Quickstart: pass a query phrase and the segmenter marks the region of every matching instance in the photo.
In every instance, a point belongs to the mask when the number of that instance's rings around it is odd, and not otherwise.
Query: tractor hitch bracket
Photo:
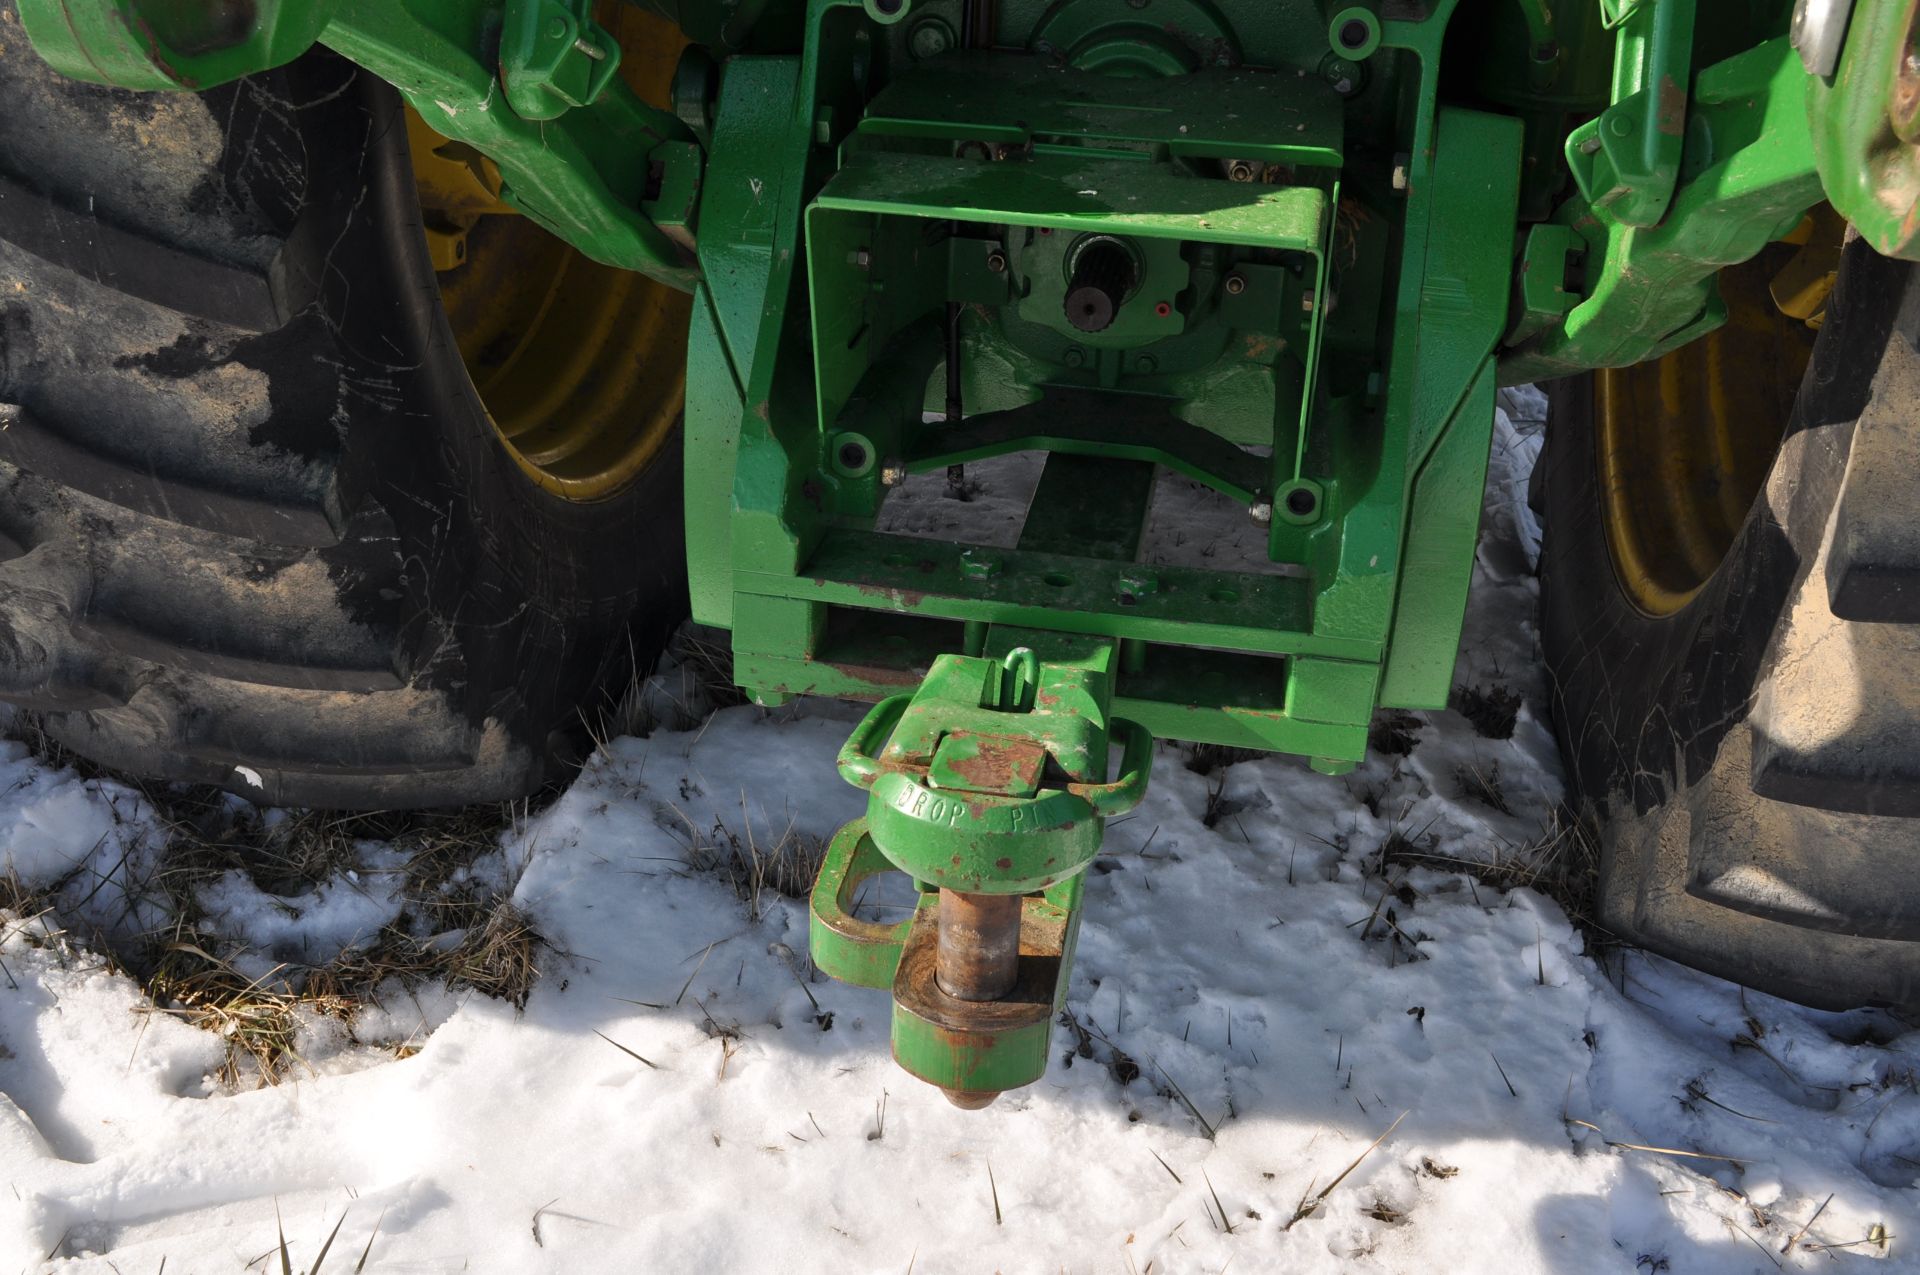
[[[937,1087],[957,1106],[974,1110],[1045,1073],[1051,1025],[1064,1001],[1079,921],[1084,870],[1099,852],[1105,819],[1131,809],[1145,795],[1154,739],[1143,726],[1108,717],[1117,643],[1060,636],[1045,644],[1056,658],[1044,663],[1032,645],[1016,645],[1000,659],[955,655],[940,656],[917,692],[884,699],[866,715],[839,755],[843,778],[870,793],[868,815],[841,828],[829,846],[812,894],[810,937],[815,965],[845,982],[892,989],[892,1053],[903,1069]],[[904,871],[918,887],[919,900],[910,919],[888,925],[856,916],[860,887],[887,870]],[[1106,780],[1109,742],[1124,742],[1118,778]]]

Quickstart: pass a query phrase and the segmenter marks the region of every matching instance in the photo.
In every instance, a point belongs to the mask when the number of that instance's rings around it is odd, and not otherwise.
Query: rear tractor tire
[[[422,130],[390,87],[326,51],[202,95],[136,94],[64,80],[33,55],[9,3],[0,0],[0,465],[0,700],[42,714],[46,731],[81,755],[140,776],[211,784],[265,803],[366,809],[443,805],[520,796],[564,774],[605,683],[650,658],[685,611],[677,421],[684,384],[685,299],[583,259],[498,203],[498,180],[480,160],[443,200],[462,154]]]
[[[1542,496],[1547,525],[1542,567],[1543,640],[1555,687],[1554,716],[1573,785],[1601,833],[1600,918],[1608,928],[1653,950],[1749,986],[1823,1008],[1920,1005],[1920,361],[1920,293],[1913,266],[1881,258],[1858,240],[1846,244],[1817,335],[1771,303],[1766,282],[1781,261],[1764,259],[1721,275],[1731,318],[1721,332],[1650,365],[1572,378],[1552,386]]]

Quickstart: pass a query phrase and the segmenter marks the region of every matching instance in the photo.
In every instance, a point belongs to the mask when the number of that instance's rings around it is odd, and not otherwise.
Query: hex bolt
[[[1253,162],[1246,160],[1234,160],[1229,164],[1228,173],[1229,181],[1244,183],[1255,181],[1257,174],[1256,166]]]
[[[1133,369],[1138,374],[1150,374],[1157,370],[1157,362],[1151,355],[1140,355],[1135,358]]]
[[[1254,525],[1264,527],[1270,526],[1273,518],[1273,507],[1270,501],[1256,501],[1249,505],[1249,515]]]
[[[1247,289],[1247,281],[1244,275],[1237,272],[1227,275],[1224,281],[1224,289],[1230,295],[1241,295]]]
[[[871,253],[867,247],[859,247],[851,256],[851,263],[863,270],[870,268],[871,262]]]
[[[1085,353],[1079,346],[1069,346],[1062,355],[1062,361],[1067,367],[1076,369],[1082,367],[1085,361]]]
[[[989,252],[986,258],[986,265],[990,272],[997,274],[1003,273],[1007,270],[1008,262],[1004,254],[999,251],[995,250]]]
[[[883,462],[880,475],[882,485],[889,488],[896,487],[903,483],[906,479],[908,474],[907,467],[903,461],[895,459]]]
[[[931,17],[922,20],[911,29],[908,42],[909,51],[914,58],[923,60],[939,56],[951,49],[954,39],[953,32],[944,21]]]

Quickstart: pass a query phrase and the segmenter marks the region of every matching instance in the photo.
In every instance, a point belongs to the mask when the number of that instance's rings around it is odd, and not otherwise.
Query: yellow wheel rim
[[[1838,255],[1839,229],[1822,215],[1796,235],[1806,246],[1775,245],[1752,261],[1722,270],[1718,283],[1730,315],[1724,327],[1657,360],[1626,368],[1598,370],[1594,378],[1595,433],[1605,535],[1616,579],[1636,607],[1652,617],[1673,614],[1695,597],[1723,562],[1771,468],[1808,360],[1820,311],[1807,308],[1809,255]],[[1782,293],[1782,280],[1791,280],[1790,295]]]
[[[429,251],[438,276],[441,300],[472,383],[502,441],[523,471],[542,489],[579,503],[605,499],[619,493],[655,460],[671,436],[684,405],[686,337],[691,298],[643,276],[592,261],[500,201],[500,174],[474,150],[436,134],[409,109],[408,126]],[[686,41],[676,26],[629,4],[617,4],[597,16],[621,39],[621,75],[645,101],[666,103],[673,69]]]

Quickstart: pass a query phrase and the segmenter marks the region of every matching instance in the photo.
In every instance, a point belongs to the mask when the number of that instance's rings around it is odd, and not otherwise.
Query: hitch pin
[[[594,61],[604,61],[607,55],[606,51],[588,41],[585,37],[581,36],[574,41],[573,45],[575,49]]]

